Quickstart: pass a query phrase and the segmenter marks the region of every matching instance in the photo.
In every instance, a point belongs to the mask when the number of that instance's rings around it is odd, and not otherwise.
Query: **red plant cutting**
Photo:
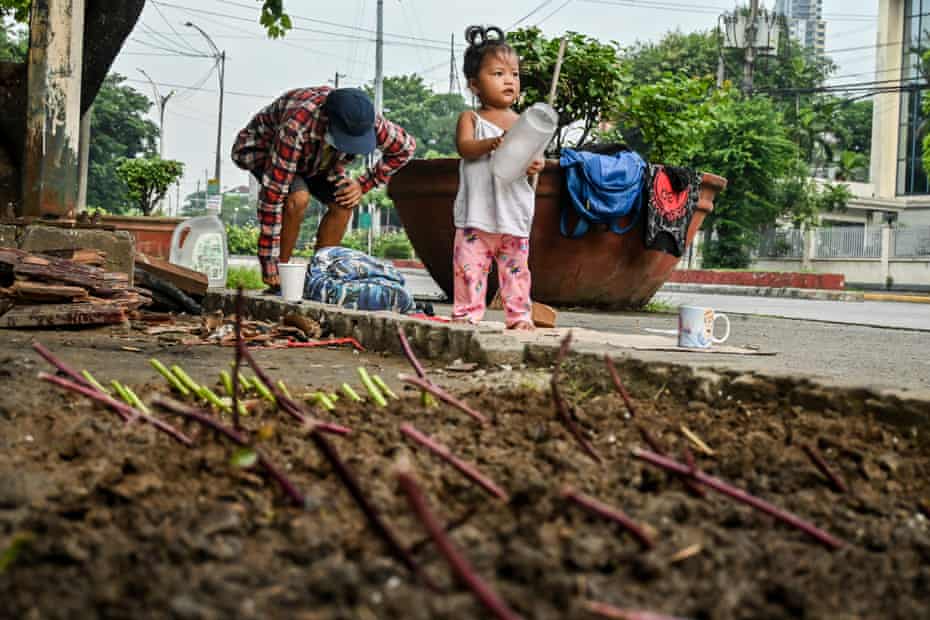
[[[400,375],[399,378],[402,382],[410,384],[430,393],[440,400],[460,410],[473,418],[483,425],[489,424],[488,418],[473,409],[467,404],[448,393],[446,391],[425,379],[420,378],[407,375]]]
[[[604,603],[590,601],[585,603],[585,606],[589,612],[609,620],[684,620],[681,618],[641,610],[623,609],[614,607]]]
[[[449,448],[441,444],[418,430],[410,424],[405,423],[400,426],[401,432],[411,440],[427,449],[457,469],[465,476],[493,496],[505,502],[509,499],[507,493],[483,474],[472,464],[464,461],[453,455]]]
[[[655,546],[653,541],[646,531],[621,511],[581,493],[570,487],[564,487],[561,492],[562,497],[578,505],[588,511],[601,517],[614,522],[631,533],[639,542],[644,549],[651,549]]]
[[[397,329],[399,339],[403,352],[419,378],[427,380],[426,373],[423,367],[414,353],[408,339],[407,338],[402,325],[398,324]]]
[[[690,476],[693,480],[714,490],[752,507],[804,532],[825,546],[831,549],[837,549],[843,547],[845,543],[822,530],[798,517],[744,491],[689,466],[663,456],[645,450],[633,449],[633,456],[656,466],[684,476]]]
[[[637,413],[629,394],[621,380],[611,357],[610,354],[605,354],[605,363],[617,391],[620,395],[631,417],[637,417]]]
[[[78,393],[101,403],[114,410],[127,423],[137,420],[142,420],[171,437],[186,447],[190,447],[194,444],[188,437],[170,425],[160,420],[135,409],[95,389],[81,385],[64,378],[40,372],[38,376],[43,380],[73,392]]]
[[[244,294],[243,287],[240,285],[237,290],[236,305],[235,328],[235,340],[234,363],[232,377],[232,405],[234,428],[241,431],[239,404],[240,374],[242,351],[244,347],[242,336],[242,319],[244,311]]]
[[[159,396],[154,399],[153,404],[179,416],[195,421],[209,429],[213,430],[226,437],[238,445],[251,450],[256,454],[258,463],[279,485],[296,506],[303,508],[306,504],[305,497],[280,469],[276,466],[260,451],[255,448],[238,432],[225,426],[207,413],[169,398]]]
[[[623,383],[609,354],[605,354],[605,362],[615,387],[624,402],[631,417],[635,419],[638,415],[631,398]],[[655,452],[661,455],[666,455],[667,452],[657,439],[640,423],[636,423],[636,428],[644,442]],[[685,484],[691,492],[700,497],[706,497],[706,491],[692,480],[685,480]]]
[[[585,453],[597,463],[601,463],[602,459],[584,435],[582,431],[573,418],[564,399],[561,394],[558,384],[558,378],[562,363],[570,348],[572,335],[570,331],[562,341],[556,360],[550,383],[552,396],[559,420],[566,428]]]
[[[844,481],[831,469],[817,449],[813,445],[803,444],[802,449],[812,462],[823,475],[827,477],[833,488],[840,493],[848,493],[848,488]]]
[[[399,484],[406,497],[411,508],[432,538],[438,549],[459,579],[470,589],[491,615],[499,620],[518,620],[520,617],[508,607],[504,601],[480,578],[469,563],[452,544],[441,523],[428,506],[426,499],[413,474],[409,469],[401,468],[396,473]]]
[[[334,447],[317,428],[309,435],[317,448],[333,469],[338,477],[368,521],[374,531],[385,543],[392,554],[428,587],[433,590],[439,590],[426,574],[422,572],[409,551],[403,547],[394,533],[386,524],[373,504],[369,502],[355,476],[343,461]]]
[[[73,382],[92,390],[99,392],[100,390],[79,373],[57,357],[47,348],[37,341],[32,341],[32,347],[37,353],[62,373],[70,377]]]

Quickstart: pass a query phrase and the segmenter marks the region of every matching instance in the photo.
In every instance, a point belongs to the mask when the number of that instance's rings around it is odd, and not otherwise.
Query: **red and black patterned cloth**
[[[328,123],[323,107],[331,87],[297,89],[287,92],[257,114],[238,135],[232,150],[232,159],[240,168],[252,172],[261,182],[258,209],[260,229],[258,256],[264,277],[277,275],[283,205],[296,175],[307,178],[323,174],[337,177],[345,175],[345,167],[354,160],[354,156],[335,151],[325,140]],[[376,137],[381,160],[357,179],[364,193],[384,183],[413,157],[416,146],[415,139],[398,126],[378,115],[375,122]]]
[[[699,200],[702,175],[688,168],[670,167],[659,165],[650,165],[650,179],[646,186],[649,192],[646,214],[645,248],[662,251],[680,258],[684,252],[687,244],[687,233],[694,210]]]

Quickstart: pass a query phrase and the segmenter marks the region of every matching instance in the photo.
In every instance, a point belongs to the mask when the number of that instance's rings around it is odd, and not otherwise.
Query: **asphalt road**
[[[876,301],[852,302],[808,300],[785,298],[757,297],[680,293],[660,293],[655,298],[672,306],[691,305],[710,307],[722,313],[743,314],[867,326],[930,331],[930,305],[925,304]],[[930,336],[926,342],[930,346]]]

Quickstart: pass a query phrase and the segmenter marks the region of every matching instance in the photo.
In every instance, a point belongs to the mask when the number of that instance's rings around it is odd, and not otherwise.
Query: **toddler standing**
[[[478,110],[463,112],[458,121],[456,139],[457,149],[462,158],[459,188],[454,207],[455,238],[453,262],[455,280],[453,320],[475,324],[483,318],[486,306],[486,288],[492,260],[496,260],[507,327],[511,329],[533,329],[530,294],[531,278],[528,267],[529,237],[534,209],[535,193],[527,178],[523,177],[512,183],[503,183],[491,173],[492,156],[506,133],[519,118],[512,108],[520,96],[519,59],[499,28],[471,26],[466,30],[466,39],[469,45],[465,53],[464,72],[469,87],[480,103]],[[536,174],[544,168],[544,160],[538,159],[530,165],[526,175]]]

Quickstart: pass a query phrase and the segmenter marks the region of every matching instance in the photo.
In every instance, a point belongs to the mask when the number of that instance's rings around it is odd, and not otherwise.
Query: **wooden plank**
[[[71,303],[67,304],[16,305],[0,317],[0,328],[14,329],[23,328],[39,328],[69,326],[80,326],[118,324],[122,323],[126,318],[124,310],[117,305],[82,303]]]
[[[85,298],[89,295],[87,290],[81,287],[51,284],[46,284],[38,282],[21,280],[14,282],[12,286],[4,290],[4,294],[21,299],[35,301],[72,301]]]
[[[162,259],[145,255],[137,252],[135,266],[140,269],[156,277],[169,282],[182,291],[190,295],[204,296],[208,288],[208,279],[205,274],[174,264]]]
[[[112,296],[118,290],[95,274],[82,270],[70,269],[54,265],[45,265],[22,263],[13,268],[17,278],[31,279],[49,282],[55,282],[78,286],[88,289],[92,294],[104,297]]]
[[[100,266],[104,265],[106,258],[106,253],[100,250],[85,248],[79,248],[77,249],[62,249],[42,250],[40,254],[73,261],[81,264],[95,266]]]

